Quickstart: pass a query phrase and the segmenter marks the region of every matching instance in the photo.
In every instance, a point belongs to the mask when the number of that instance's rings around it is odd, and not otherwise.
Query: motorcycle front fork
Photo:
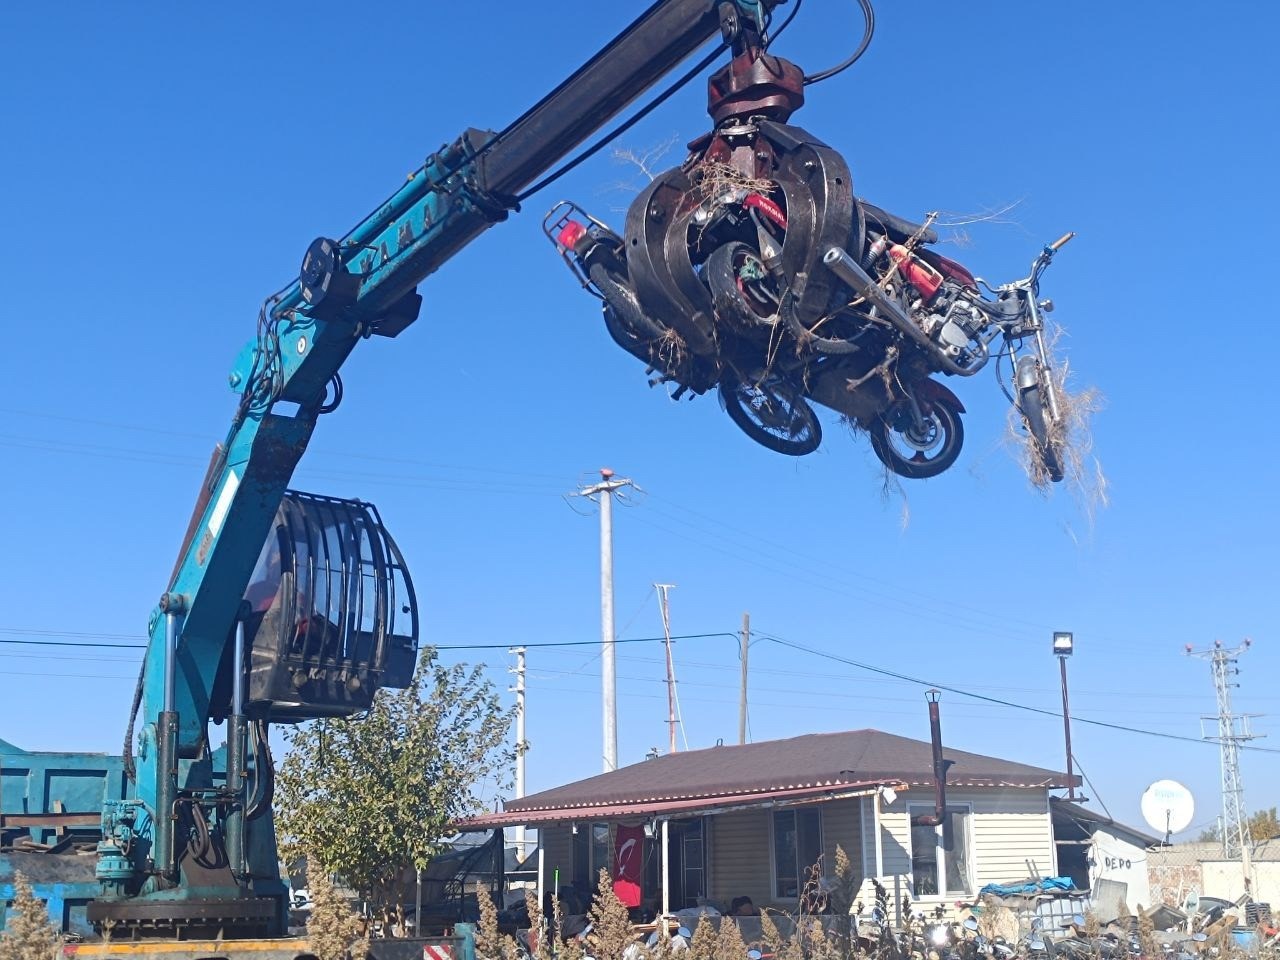
[[[1038,305],[1035,290],[1028,290],[1025,294],[1027,298],[1029,312],[1034,324],[1036,347],[1042,375],[1041,388],[1044,392],[1050,414],[1054,423],[1059,423],[1061,418],[1056,388],[1053,379],[1049,353],[1044,333],[1043,318]]]

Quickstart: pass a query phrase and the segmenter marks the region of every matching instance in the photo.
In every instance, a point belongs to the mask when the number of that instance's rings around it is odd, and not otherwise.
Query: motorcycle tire
[[[776,303],[770,305],[768,296],[754,296],[746,290],[740,272],[746,260],[755,260],[763,272],[765,268],[757,253],[748,244],[734,241],[717,248],[708,258],[703,269],[703,276],[709,286],[717,318],[739,328],[752,329],[771,328],[777,319],[778,307]],[[766,276],[762,281],[768,285],[770,279]]]
[[[964,435],[961,413],[950,401],[940,398],[931,402],[928,412],[937,432],[937,439],[926,448],[927,441],[918,442],[894,425],[912,419],[904,404],[896,405],[875,419],[869,431],[872,448],[878,459],[895,474],[910,479],[928,479],[941,474],[955,463],[963,447]],[[908,456],[895,444],[894,434],[900,434],[915,452]],[[937,447],[937,452],[931,456],[925,455]]]
[[[652,364],[650,346],[652,341],[639,336],[636,331],[621,320],[613,304],[606,301],[603,305],[603,318],[605,327],[611,339],[628,353],[647,364]]]
[[[788,456],[803,456],[816,450],[821,445],[821,426],[813,409],[800,392],[783,378],[775,374],[768,374],[758,383],[746,383],[727,373],[720,381],[719,393],[722,404],[730,417],[749,437],[766,448]]]
[[[646,340],[655,340],[667,334],[667,328],[644,313],[634,292],[628,283],[617,277],[602,264],[597,264],[590,267],[589,277],[604,296],[607,304],[611,307],[618,322],[637,337]]]
[[[1056,444],[1050,439],[1046,414],[1041,385],[1037,383],[1023,388],[1019,391],[1019,409],[1032,436],[1042,463],[1052,482],[1061,482],[1065,474],[1061,456]]]

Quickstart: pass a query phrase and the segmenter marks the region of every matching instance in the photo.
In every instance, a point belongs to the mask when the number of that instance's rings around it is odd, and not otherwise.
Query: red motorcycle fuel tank
[[[910,252],[904,245],[892,244],[888,249],[888,254],[905,280],[918,290],[926,303],[934,297],[944,281],[942,273]]]

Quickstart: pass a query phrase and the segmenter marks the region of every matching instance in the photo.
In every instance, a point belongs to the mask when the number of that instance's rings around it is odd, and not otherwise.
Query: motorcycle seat
[[[892,214],[864,200],[856,200],[863,212],[868,228],[878,229],[895,242],[902,243],[913,237],[917,237],[925,244],[935,244],[940,239],[936,231]]]

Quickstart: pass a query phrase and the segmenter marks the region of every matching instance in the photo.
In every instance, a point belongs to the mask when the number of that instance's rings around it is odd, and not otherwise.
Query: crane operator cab
[[[286,723],[326,716],[344,716],[367,709],[379,687],[406,687],[415,667],[418,625],[413,587],[402,556],[372,503],[287,491],[244,595],[250,611],[244,628],[247,659],[246,713],[253,718]]]

